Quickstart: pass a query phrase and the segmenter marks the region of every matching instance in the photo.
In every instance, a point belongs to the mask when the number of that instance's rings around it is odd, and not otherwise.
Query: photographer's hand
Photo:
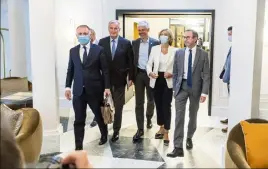
[[[93,168],[93,166],[89,163],[88,156],[87,152],[83,150],[84,151],[76,151],[72,152],[66,156],[66,157],[61,160],[62,164],[73,164],[77,167],[75,168]]]

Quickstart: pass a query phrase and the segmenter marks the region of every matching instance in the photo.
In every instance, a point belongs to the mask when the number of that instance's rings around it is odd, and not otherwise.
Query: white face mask
[[[168,36],[162,35],[161,35],[159,39],[160,39],[161,44],[164,44],[168,42]]]
[[[232,36],[230,34],[228,37],[228,41],[231,42],[232,42]]]

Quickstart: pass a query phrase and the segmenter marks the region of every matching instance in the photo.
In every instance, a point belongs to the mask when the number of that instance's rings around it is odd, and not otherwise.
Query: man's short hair
[[[229,26],[231,27],[227,27],[229,28],[226,30],[231,31],[232,31],[232,26]]]
[[[108,24],[109,27],[111,24],[117,24],[120,29],[120,22],[117,20],[111,20]]]
[[[148,30],[150,28],[149,25],[150,24],[146,21],[141,21],[138,23],[138,27],[141,26],[146,27]]]
[[[188,29],[184,32],[192,32],[194,38],[195,36],[198,40],[198,34],[195,30],[191,29]]]
[[[25,167],[23,165],[23,157],[17,144],[13,133],[11,129],[9,124],[6,122],[8,121],[4,115],[4,113],[1,113],[1,139],[0,137],[1,143],[0,147],[1,151],[1,169],[8,168],[12,168],[12,169]]]
[[[92,30],[88,27],[90,26],[84,25],[79,25],[76,30],[80,28],[87,28],[88,30]]]

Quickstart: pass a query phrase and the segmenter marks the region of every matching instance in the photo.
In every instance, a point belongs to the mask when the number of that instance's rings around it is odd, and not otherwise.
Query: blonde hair
[[[173,42],[174,38],[173,32],[169,29],[162,29],[159,33],[158,37],[160,38],[161,35],[165,30],[168,34],[168,44],[171,46]]]

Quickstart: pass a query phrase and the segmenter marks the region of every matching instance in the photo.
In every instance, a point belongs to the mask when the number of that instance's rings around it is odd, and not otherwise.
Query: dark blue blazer
[[[83,92],[83,88],[85,88],[86,93],[89,95],[96,95],[103,94],[104,88],[109,90],[110,86],[109,73],[107,65],[106,58],[103,51],[103,48],[97,45],[93,44],[91,44],[87,59],[84,63],[84,65],[81,61],[79,52],[80,48],[80,45],[75,46],[75,47],[70,49],[69,60],[67,72],[66,83],[66,87],[70,87],[70,89],[73,81],[73,94],[80,97]]]

